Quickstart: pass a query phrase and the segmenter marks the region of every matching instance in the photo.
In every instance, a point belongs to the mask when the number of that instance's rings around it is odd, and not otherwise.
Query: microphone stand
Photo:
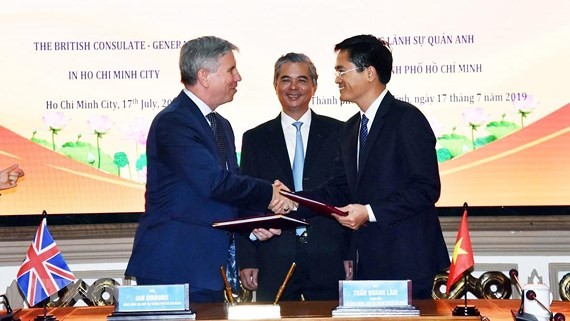
[[[13,315],[13,311],[9,303],[8,299],[6,295],[2,294],[3,295],[0,295],[1,300],[0,303],[3,303],[6,309],[6,314],[4,314],[0,315],[0,321],[20,321],[20,319],[14,316]]]
[[[560,313],[553,314],[551,310],[549,309],[542,303],[536,298],[536,292],[532,290],[528,290],[526,293],[526,298],[532,301],[534,300],[542,309],[548,312],[550,321],[565,321],[565,317],[564,314]]]
[[[511,309],[511,313],[513,317],[514,321],[538,321],[536,317],[529,313],[524,313],[524,303],[525,299],[524,290],[521,285],[518,278],[518,271],[515,269],[511,269],[509,272],[510,277],[515,281],[516,288],[521,296],[521,304],[517,313]]]
[[[510,277],[515,280],[515,284],[518,291],[521,296],[521,304],[517,313],[512,310],[511,311],[514,321],[538,321],[535,315],[528,313],[524,313],[524,302],[525,298],[532,301],[534,300],[541,308],[548,312],[550,321],[565,321],[565,316],[561,313],[557,313],[553,315],[552,311],[547,308],[543,303],[536,299],[536,294],[534,290],[530,290],[525,293],[524,289],[522,287],[518,278],[518,271],[515,269],[511,269],[509,272]]]

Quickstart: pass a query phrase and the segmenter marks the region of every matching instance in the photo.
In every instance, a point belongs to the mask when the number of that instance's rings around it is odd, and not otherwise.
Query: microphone
[[[515,284],[519,294],[520,295],[522,296],[523,289],[518,278],[518,272],[516,269],[512,269],[509,271],[509,275],[514,282],[513,283]]]
[[[536,298],[536,292],[532,290],[527,290],[526,294],[519,280],[518,275],[518,271],[515,269],[511,269],[509,272],[510,277],[515,281],[514,283],[518,291],[521,296],[521,304],[517,313],[511,311],[512,314],[515,321],[538,321],[536,317],[529,313],[524,313],[524,302],[525,298],[532,301],[536,301],[539,306],[543,309],[548,312],[550,321],[565,321],[565,316],[561,313],[557,313],[553,315],[552,311],[550,310],[537,299]]]
[[[513,284],[515,284],[519,294],[521,297],[521,304],[518,311],[518,316],[522,316],[525,315],[524,310],[524,291],[522,287],[518,278],[518,272],[516,269],[512,269],[508,272],[512,280],[514,280]],[[514,316],[516,321],[523,320],[525,319],[520,319],[516,318],[514,312],[513,313],[513,318]]]
[[[6,310],[6,314],[1,314],[0,317],[0,321],[19,321],[21,320],[13,315],[13,311],[9,303],[7,296],[1,293],[0,298],[0,303],[4,303],[2,304],[4,305]]]
[[[565,315],[561,313],[557,313],[553,315],[552,311],[545,306],[542,302],[536,298],[536,292],[532,290],[528,290],[525,295],[528,300],[534,301],[543,309],[548,312],[549,316],[549,319],[555,321],[565,321]]]

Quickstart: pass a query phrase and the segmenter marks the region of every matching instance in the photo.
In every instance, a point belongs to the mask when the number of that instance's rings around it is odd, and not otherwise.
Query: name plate
[[[166,311],[185,311],[189,310],[189,288],[188,284],[178,284],[174,285],[162,285],[130,286],[121,286],[117,287],[118,295],[115,311],[120,312],[143,312]]]
[[[376,280],[354,281],[347,281],[341,280],[339,283],[339,302],[341,307],[395,307],[408,306],[412,304],[411,291],[411,280]]]

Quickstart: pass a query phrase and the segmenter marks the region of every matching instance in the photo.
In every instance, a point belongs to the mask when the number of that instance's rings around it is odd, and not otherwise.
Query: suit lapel
[[[361,147],[360,154],[358,159],[359,163],[359,167],[357,178],[357,184],[359,183],[362,177],[363,169],[366,168],[367,161],[372,150],[375,150],[375,152],[380,152],[377,150],[382,147],[375,145],[385,121],[384,118],[389,111],[392,105],[394,98],[389,92],[387,92],[381,103],[375,116],[364,148]]]
[[[288,154],[286,144],[281,123],[281,119],[280,115],[272,121],[271,121],[267,129],[267,133],[265,136],[265,141],[267,142],[267,146],[264,147],[272,154],[273,154],[281,170],[289,176],[289,184],[293,182],[292,170],[291,165]]]
[[[189,116],[191,121],[197,121],[200,127],[201,135],[205,138],[205,142],[207,147],[211,153],[215,156],[219,163],[221,164],[221,159],[218,152],[216,139],[208,122],[194,101],[193,101],[182,91],[178,96],[182,101],[181,107]],[[219,122],[222,129],[225,136],[226,129],[225,126],[220,123],[224,122],[220,121]],[[218,117],[218,121],[219,119],[223,117]]]
[[[196,119],[200,125],[204,133],[202,134],[209,133],[212,139],[207,142],[211,142],[214,147],[216,146],[215,138],[211,129],[206,119],[194,101],[192,101],[183,91],[179,94],[178,98],[182,100],[181,107],[189,112],[191,118]]]
[[[360,114],[357,113],[346,122],[346,137],[341,137],[342,141],[341,147],[343,148],[343,155],[347,155],[342,159],[345,164],[347,178],[349,185],[356,184],[357,170],[357,144],[359,133],[360,118]]]
[[[312,116],[306,152],[304,166],[304,173],[308,172],[313,164],[313,160],[318,158],[317,156],[320,152],[323,145],[323,141],[327,134],[324,132],[326,129],[321,121],[320,116],[311,111]]]

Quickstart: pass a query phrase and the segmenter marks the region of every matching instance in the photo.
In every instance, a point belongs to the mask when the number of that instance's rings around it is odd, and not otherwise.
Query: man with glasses
[[[278,179],[297,190],[314,188],[325,182],[332,173],[333,162],[338,150],[338,136],[343,123],[333,118],[318,115],[309,108],[309,104],[317,88],[317,71],[313,63],[306,55],[298,53],[288,53],[277,60],[274,67],[274,86],[282,111],[275,119],[266,122],[244,133],[240,165],[242,174],[264,179],[270,182]],[[296,269],[282,296],[282,300],[338,300],[338,280],[351,279],[354,250],[350,251],[351,230],[343,227],[333,218],[317,215],[307,220],[311,224],[305,229],[285,230],[278,236],[264,242],[252,241],[246,237],[238,239],[238,262],[242,283],[248,290],[256,290],[256,301],[273,301],[292,263],[296,263]],[[306,208],[299,208],[299,212],[310,211]],[[292,212],[291,216],[301,214]]]
[[[422,113],[413,105],[396,99],[386,88],[392,73],[392,54],[387,42],[370,35],[360,35],[346,39],[335,46],[337,54],[335,70],[341,100],[356,103],[360,111],[347,121],[341,132],[340,153],[336,167],[336,175],[321,188],[303,194],[328,202],[350,204],[341,208],[348,216],[333,215],[342,225],[355,230],[358,258],[355,279],[412,280],[412,294],[415,299],[431,298],[434,277],[439,271],[448,267],[450,262],[435,206],[440,194],[440,183],[435,146],[436,140],[428,122]]]

